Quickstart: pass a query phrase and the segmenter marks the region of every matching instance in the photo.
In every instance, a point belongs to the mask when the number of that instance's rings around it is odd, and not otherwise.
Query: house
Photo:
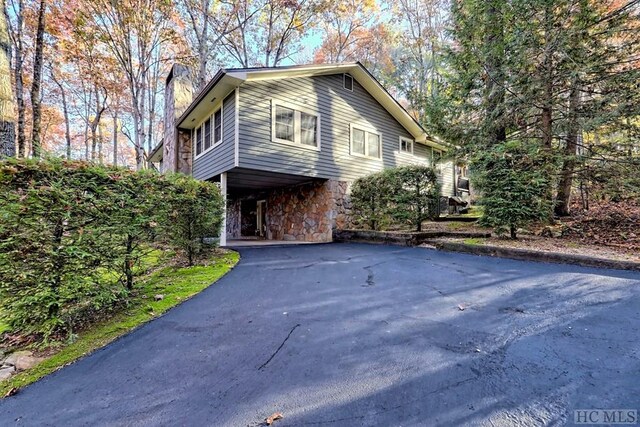
[[[221,69],[197,95],[192,93],[188,69],[175,64],[166,81],[164,142],[152,152],[151,161],[161,165],[163,171],[179,171],[200,179],[218,182],[227,200],[225,229],[221,237],[221,246],[229,239],[252,238],[322,242],[332,241],[332,230],[349,224],[349,186],[355,179],[389,167],[412,164],[436,165],[444,195],[455,196],[455,168],[452,161],[439,162],[445,147],[436,142],[360,63],[347,63],[263,68]]]

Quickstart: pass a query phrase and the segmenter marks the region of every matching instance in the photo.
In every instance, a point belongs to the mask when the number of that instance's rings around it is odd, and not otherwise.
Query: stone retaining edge
[[[579,255],[553,252],[547,252],[487,245],[472,245],[456,242],[432,241],[424,242],[430,244],[440,250],[505,258],[520,260],[578,265],[588,267],[640,271],[640,263],[631,261],[623,261]]]

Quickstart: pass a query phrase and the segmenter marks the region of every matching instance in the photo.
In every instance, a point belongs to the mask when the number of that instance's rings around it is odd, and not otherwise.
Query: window
[[[222,109],[220,109],[214,113],[214,144],[218,144],[218,143],[222,142]]]
[[[201,125],[195,128],[193,135],[195,139],[195,155],[196,157],[211,149],[222,142],[222,105],[211,115],[205,118]]]
[[[399,137],[399,151],[408,153],[413,154],[413,146],[414,142],[412,139],[404,137]]]
[[[202,127],[198,127],[196,131],[196,155],[200,154],[202,151]]]
[[[353,77],[348,74],[344,74],[343,77],[343,88],[350,91],[353,91]]]
[[[352,131],[352,145],[351,149],[353,154],[366,155],[365,146],[365,138],[366,132],[362,130],[353,128]]]
[[[276,129],[276,139],[280,139],[292,142],[295,142],[295,129],[294,122],[295,110],[287,108],[276,105],[276,117],[275,121]]]
[[[379,159],[381,158],[382,147],[381,143],[382,139],[381,135],[374,130],[356,125],[351,125],[350,151],[352,155],[368,157]]]
[[[313,115],[302,112],[300,112],[300,126],[301,138],[300,142],[304,145],[317,146],[316,139],[317,117]]]
[[[314,149],[319,149],[320,145],[320,123],[319,114],[309,111],[304,111],[298,107],[286,106],[272,100],[272,141],[298,145]]]
[[[434,149],[433,148],[432,154],[433,152],[433,160],[434,164],[438,163],[441,161],[442,157],[442,151]]]
[[[442,166],[441,162],[442,158],[442,151],[434,149],[432,150],[433,162],[433,166],[435,169],[437,173],[442,173]]]
[[[204,128],[204,151],[208,150],[211,146],[211,120],[210,118],[205,121]]]

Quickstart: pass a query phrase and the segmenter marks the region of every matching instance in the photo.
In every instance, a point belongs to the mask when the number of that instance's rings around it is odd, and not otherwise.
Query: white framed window
[[[399,139],[399,151],[402,152],[413,154],[414,150],[414,140],[412,139],[400,136]]]
[[[350,154],[356,156],[367,157],[377,159],[381,159],[382,149],[382,135],[374,129],[364,126],[356,124],[350,124]]]
[[[436,170],[437,174],[442,172],[442,165],[441,161],[443,157],[443,152],[437,149],[432,149],[432,167]]]
[[[320,128],[320,114],[311,110],[274,100],[272,100],[272,141],[275,142],[289,144],[316,150],[320,150],[321,135]]]
[[[347,74],[343,74],[343,88],[350,91],[353,91],[353,78],[351,75]]]
[[[220,104],[211,115],[207,116],[194,130],[192,134],[194,139],[194,155],[196,158],[220,144],[222,142],[223,132],[223,128],[222,124],[223,120],[223,111],[222,104]]]

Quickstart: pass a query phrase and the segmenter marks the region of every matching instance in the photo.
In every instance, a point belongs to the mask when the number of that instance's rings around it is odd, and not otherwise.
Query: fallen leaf
[[[283,418],[283,415],[280,413],[275,413],[273,414],[267,418],[266,417],[265,423],[268,425],[272,425],[275,421]]]
[[[13,387],[6,393],[4,397],[6,398],[14,395],[18,393],[18,388],[14,387]]]
[[[460,304],[457,306],[460,311],[464,311],[466,307],[464,305]]]

